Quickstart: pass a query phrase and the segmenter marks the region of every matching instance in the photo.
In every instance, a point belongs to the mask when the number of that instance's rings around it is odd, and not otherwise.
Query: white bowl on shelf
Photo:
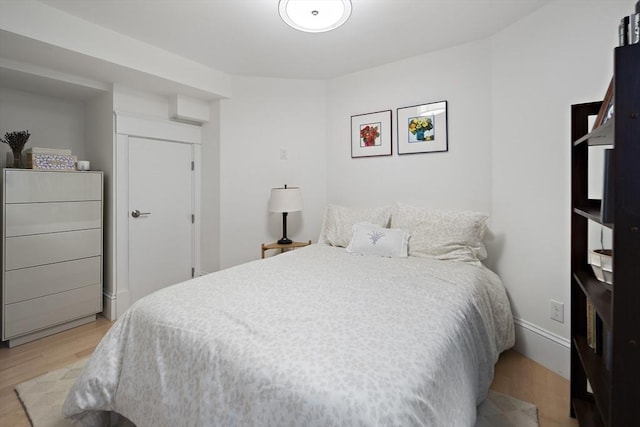
[[[608,249],[601,249],[590,251],[589,256],[589,262],[597,279],[610,285],[613,285],[612,250]]]

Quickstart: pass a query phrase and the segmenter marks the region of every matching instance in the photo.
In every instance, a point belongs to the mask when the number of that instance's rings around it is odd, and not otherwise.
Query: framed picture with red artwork
[[[388,156],[392,155],[392,144],[391,140],[392,136],[391,126],[392,118],[392,113],[390,109],[384,111],[355,115],[351,116],[351,158],[379,156]]]

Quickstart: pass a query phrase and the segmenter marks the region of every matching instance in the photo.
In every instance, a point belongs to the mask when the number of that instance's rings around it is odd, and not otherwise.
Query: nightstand
[[[261,258],[264,259],[265,257],[265,251],[275,249],[279,249],[281,253],[287,250],[291,250],[307,246],[311,244],[311,239],[307,242],[293,242],[289,244],[280,244],[275,242],[268,244],[261,244]]]

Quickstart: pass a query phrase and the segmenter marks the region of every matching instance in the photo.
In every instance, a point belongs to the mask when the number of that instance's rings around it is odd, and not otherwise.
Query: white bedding
[[[386,258],[351,255],[343,249],[317,244],[281,255],[241,265],[166,288],[138,301],[107,333],[68,395],[62,412],[85,426],[96,425],[112,411],[120,413],[139,426],[474,426],[477,404],[484,399],[493,376],[494,365],[500,352],[514,344],[513,320],[503,285],[495,274],[485,268],[462,263],[421,258]]]

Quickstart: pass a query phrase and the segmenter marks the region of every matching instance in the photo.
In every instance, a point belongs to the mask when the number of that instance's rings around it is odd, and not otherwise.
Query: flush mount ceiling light
[[[350,0],[279,0],[279,13],[284,22],[295,29],[306,32],[324,32],[332,30],[340,26],[346,22],[350,16],[352,9],[352,5]]]

